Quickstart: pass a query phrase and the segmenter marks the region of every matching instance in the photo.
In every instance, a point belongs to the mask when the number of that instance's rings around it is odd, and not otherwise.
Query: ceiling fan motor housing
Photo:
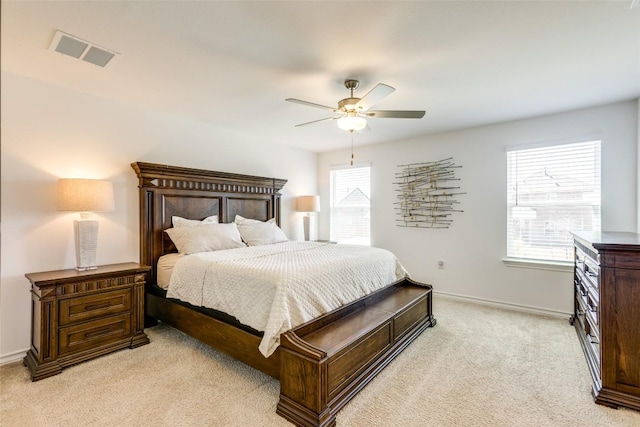
[[[344,83],[346,88],[349,90],[353,91],[354,89],[358,88],[359,84],[359,82],[358,80],[350,79],[346,79]]]
[[[351,98],[346,98],[339,101],[338,105],[338,109],[342,111],[355,111],[356,109],[356,105],[360,100],[360,98],[356,98],[350,97]]]

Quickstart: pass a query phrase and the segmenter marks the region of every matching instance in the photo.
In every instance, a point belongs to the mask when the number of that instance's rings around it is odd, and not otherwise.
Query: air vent
[[[120,57],[119,53],[103,48],[74,36],[57,30],[49,47],[50,50],[102,67],[113,64],[116,58]]]

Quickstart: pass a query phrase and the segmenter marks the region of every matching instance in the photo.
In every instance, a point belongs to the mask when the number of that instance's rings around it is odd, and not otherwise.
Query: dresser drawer
[[[130,312],[132,304],[132,292],[131,288],[112,291],[80,297],[65,299],[59,301],[59,325],[64,326],[95,319],[120,313]]]
[[[591,340],[592,344],[599,344],[600,334],[598,326],[595,320],[593,315],[588,311],[585,319],[588,325],[587,332],[592,339]]]
[[[585,331],[586,319],[586,312],[587,310],[586,299],[576,295],[575,306],[575,317],[579,322],[581,326],[581,330]]]
[[[62,328],[59,329],[59,356],[64,356],[86,350],[94,349],[100,346],[116,342],[131,337],[131,315],[127,313],[102,319]]]
[[[584,350],[590,353],[591,360],[599,361],[600,357],[599,342],[599,331],[588,314],[588,309],[583,300],[580,298],[576,300],[576,309],[574,322],[575,322],[577,331],[583,338],[585,347]]]
[[[56,296],[61,297],[94,293],[97,291],[108,291],[112,288],[119,288],[145,282],[146,278],[145,272],[140,274],[120,275],[113,277],[104,277],[91,280],[81,280],[61,285],[56,288]]]
[[[578,278],[578,279],[574,280],[575,291],[576,297],[584,302],[582,303],[586,306],[587,299],[588,289],[583,281]]]
[[[575,274],[597,291],[600,287],[599,283],[600,267],[597,261],[576,247]]]
[[[591,273],[585,272],[581,270],[576,269],[574,282],[576,280],[582,283],[583,287],[591,289],[594,292],[599,292],[599,278]]]
[[[600,309],[599,297],[598,293],[589,288],[586,299],[586,312],[587,316],[591,319],[593,324],[597,327],[599,323]]]

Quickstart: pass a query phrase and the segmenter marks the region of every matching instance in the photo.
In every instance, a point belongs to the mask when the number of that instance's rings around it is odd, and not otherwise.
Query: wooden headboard
[[[218,215],[219,221],[224,223],[233,222],[236,214],[244,217],[265,221],[274,217],[280,225],[280,191],[288,180],[178,167],[150,163],[136,162],[131,164],[139,179],[140,224],[140,262],[152,267],[149,283],[156,284],[157,260],[166,253],[176,252],[175,247],[164,231],[172,226],[171,219],[173,215],[191,219],[201,219],[213,215]]]

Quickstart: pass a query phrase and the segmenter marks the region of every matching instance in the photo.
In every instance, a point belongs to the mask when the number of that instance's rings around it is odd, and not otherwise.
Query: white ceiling
[[[159,112],[193,119],[263,139],[265,143],[280,143],[320,152],[350,146],[349,136],[331,121],[298,128],[293,125],[329,116],[326,111],[283,101],[290,97],[332,106],[349,94],[342,84],[345,78],[360,79],[360,97],[380,81],[397,88],[374,109],[427,110],[424,119],[369,119],[370,130],[356,134],[356,144],[369,144],[638,98],[640,94],[640,7],[630,9],[631,1],[472,1],[356,2],[140,1],[3,1],[1,70]],[[117,62],[105,69],[47,50],[56,29],[60,30],[122,54]]]

